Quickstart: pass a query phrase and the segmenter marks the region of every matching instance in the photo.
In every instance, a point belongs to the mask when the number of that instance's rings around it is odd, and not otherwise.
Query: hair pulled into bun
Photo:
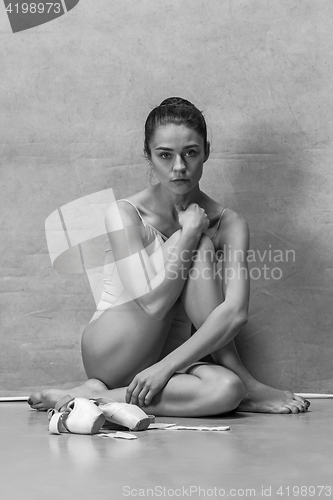
[[[162,103],[158,106],[180,106],[196,108],[191,102],[185,99],[178,97],[170,97],[166,99],[162,101]]]
[[[207,148],[207,128],[204,116],[200,110],[193,104],[189,101],[180,97],[169,97],[161,102],[161,104],[152,110],[149,114],[146,121],[145,126],[144,155],[149,159],[151,158],[150,144],[156,131],[157,127],[169,124],[183,125],[194,130],[203,138],[205,151]]]

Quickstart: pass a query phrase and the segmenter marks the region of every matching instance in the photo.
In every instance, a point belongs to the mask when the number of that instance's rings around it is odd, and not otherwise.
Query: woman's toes
[[[291,407],[290,407],[286,404],[282,406],[278,409],[277,413],[281,413],[286,414],[292,413]]]
[[[295,404],[290,404],[290,407],[288,404],[288,406],[290,409],[292,414],[298,414],[300,411],[298,407],[299,406],[293,405]]]
[[[305,401],[303,397],[293,394],[291,394],[293,400],[298,402],[300,403],[304,403],[304,401]]]
[[[29,400],[28,401],[31,408],[37,410],[42,410],[43,408],[43,404],[41,400],[29,398]]]
[[[294,413],[305,413],[307,410],[307,408],[305,404],[303,403],[296,403],[295,400],[292,404],[292,405],[295,409],[296,407],[298,411],[294,411]]]
[[[304,409],[304,411],[307,411],[310,405],[310,402],[308,400],[304,399],[302,399],[302,401],[300,403]]]
[[[310,402],[307,400],[299,396],[293,395],[293,399],[294,399],[293,403],[296,404],[297,404],[298,407],[301,407],[301,410],[302,412],[307,411],[310,405]]]
[[[63,391],[56,389],[48,389],[46,390],[42,390],[41,392],[37,392],[30,395],[28,402],[31,408],[36,410],[43,411],[47,411],[47,409],[55,407],[55,402],[60,399],[63,395]]]
[[[33,408],[35,408],[35,406],[41,403],[41,399],[40,395],[36,394],[32,394],[27,401],[28,404]]]
[[[306,412],[310,405],[310,402],[302,397],[294,394],[292,395],[294,400],[295,401],[296,401],[301,404],[301,405],[305,407],[305,410]]]

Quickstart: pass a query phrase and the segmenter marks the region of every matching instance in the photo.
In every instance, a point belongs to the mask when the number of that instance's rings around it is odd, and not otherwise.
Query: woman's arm
[[[226,220],[219,232],[219,248],[224,250],[223,263],[223,289],[225,301],[213,310],[206,320],[187,341],[161,361],[167,363],[174,372],[195,361],[221,348],[230,342],[247,322],[250,291],[250,282],[247,261],[247,255],[249,247],[249,230],[246,221],[240,216],[231,210]]]
[[[182,213],[183,219],[182,229],[173,234],[154,254],[149,256],[143,244],[143,227],[136,211],[129,203],[114,202],[108,209],[106,215],[106,227],[120,278],[125,289],[137,304],[151,317],[157,320],[162,320],[175,302],[179,296],[185,283],[191,263],[191,258],[183,259],[184,251],[188,257],[197,246],[202,232],[207,226],[208,222],[203,210],[197,205],[189,206],[187,210]]]
[[[142,405],[148,405],[152,399],[164,386],[172,375],[178,370],[223,347],[234,338],[247,321],[250,287],[247,262],[247,254],[249,246],[249,231],[246,221],[235,213],[230,212],[219,232],[219,248],[225,250],[223,260],[223,285],[225,300],[213,310],[206,320],[188,340],[157,363],[137,374],[126,390],[126,401]]]

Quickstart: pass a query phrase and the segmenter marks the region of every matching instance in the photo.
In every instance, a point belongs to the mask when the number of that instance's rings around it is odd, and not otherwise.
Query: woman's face
[[[166,124],[168,125],[160,125],[156,130],[150,145],[151,157],[150,159],[154,167],[155,173],[160,183],[172,191],[178,194],[184,194],[192,189],[197,185],[202,175],[203,163],[208,159],[209,153],[209,143],[205,152],[204,139],[194,130],[184,125]]]

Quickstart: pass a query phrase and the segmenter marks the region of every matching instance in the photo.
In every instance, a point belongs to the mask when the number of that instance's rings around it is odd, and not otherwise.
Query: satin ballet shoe
[[[106,419],[105,426],[112,429],[121,428],[125,428],[134,431],[139,431],[144,430],[154,421],[155,417],[151,415],[147,415],[141,408],[133,404],[121,403],[105,398],[101,398],[92,400],[104,414]]]
[[[48,416],[49,420],[49,431],[53,434],[71,433],[76,434],[97,434],[105,421],[105,415],[93,402],[88,399],[82,398],[74,398],[70,396],[64,396],[56,405],[54,409],[49,410]]]

